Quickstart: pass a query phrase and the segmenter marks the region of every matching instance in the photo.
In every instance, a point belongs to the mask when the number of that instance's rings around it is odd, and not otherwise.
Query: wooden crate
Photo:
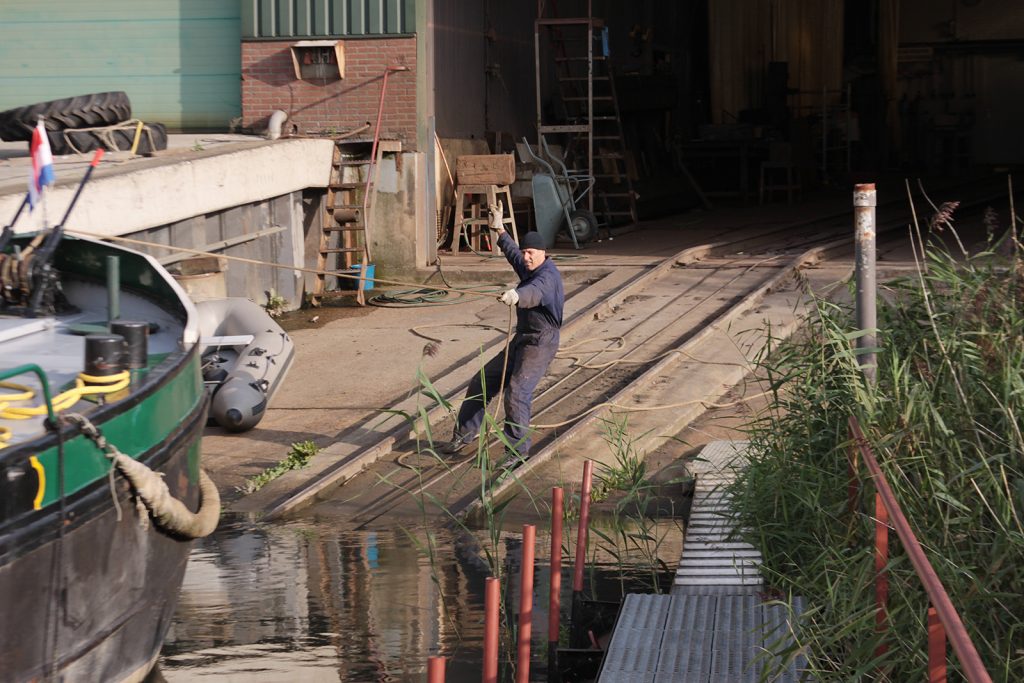
[[[457,158],[456,163],[457,183],[461,185],[511,185],[515,179],[515,163],[513,154],[500,154],[498,155],[462,155]]]

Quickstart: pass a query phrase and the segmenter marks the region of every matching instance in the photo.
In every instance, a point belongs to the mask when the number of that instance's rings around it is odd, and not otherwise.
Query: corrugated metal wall
[[[842,81],[843,29],[843,0],[716,0],[709,4],[709,30],[712,118],[715,123],[732,123],[742,110],[762,106],[764,80],[769,61],[783,61],[789,63],[789,88],[801,93],[790,98],[789,103],[792,108],[820,107],[823,88],[828,94],[829,102],[836,102]]]
[[[448,138],[482,138],[485,130],[485,71],[484,6],[482,2],[467,3],[463,0],[434,0],[433,36],[435,72],[435,110],[437,135]]]
[[[95,92],[123,90],[128,93],[136,118],[164,123],[173,128],[226,129],[231,119],[240,115],[240,16],[238,0],[136,0],[132,2],[64,0],[4,0],[0,5],[0,110],[37,102]]]
[[[536,10],[535,3],[492,0],[469,3],[464,0],[434,0],[433,42],[435,53],[435,97],[436,127],[439,136],[449,138],[482,138],[487,130],[499,131],[516,139],[525,135],[535,139],[535,71],[533,27]]]
[[[536,2],[509,2],[505,0],[487,0],[487,24],[494,29],[486,44],[486,59],[489,66],[486,77],[487,97],[486,123],[489,129],[502,132],[518,141],[525,135],[532,141],[536,140],[536,111],[534,25],[536,14]]]
[[[415,0],[242,0],[242,36],[247,38],[318,37],[396,34],[415,34]]]

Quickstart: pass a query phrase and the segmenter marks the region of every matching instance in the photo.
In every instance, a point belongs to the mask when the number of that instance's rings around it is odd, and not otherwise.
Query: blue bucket
[[[360,281],[356,278],[360,276],[363,266],[362,264],[357,264],[346,270],[345,273],[356,277],[353,278],[339,278],[339,288],[349,290],[358,290]],[[364,290],[370,290],[374,288],[375,264],[368,264],[366,267],[366,280],[364,286]]]

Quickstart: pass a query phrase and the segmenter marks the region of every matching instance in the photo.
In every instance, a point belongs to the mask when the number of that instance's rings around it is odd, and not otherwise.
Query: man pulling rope
[[[504,229],[502,205],[489,206],[489,228],[498,235],[498,245],[520,280],[519,285],[502,293],[498,300],[516,309],[517,324],[514,336],[504,350],[490,360],[470,383],[456,423],[452,441],[442,447],[442,451],[452,455],[462,453],[475,442],[484,417],[487,400],[498,394],[504,381],[506,417],[503,430],[507,441],[506,457],[501,466],[509,469],[528,458],[531,441],[530,423],[533,392],[554,358],[559,346],[565,296],[561,275],[553,260],[547,258],[545,241],[539,232],[528,232],[522,238],[518,247]]]

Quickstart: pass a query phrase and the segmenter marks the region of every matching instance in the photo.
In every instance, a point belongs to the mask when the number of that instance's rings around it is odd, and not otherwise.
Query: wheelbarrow
[[[577,207],[595,185],[594,176],[570,172],[562,161],[551,154],[543,135],[539,137],[541,152],[558,166],[558,170],[549,162],[535,153],[525,137],[520,151],[523,161],[533,162],[541,170],[534,173],[531,181],[536,228],[545,240],[547,249],[553,247],[559,232],[564,229],[577,249],[597,236],[598,230],[597,220],[592,212]]]

